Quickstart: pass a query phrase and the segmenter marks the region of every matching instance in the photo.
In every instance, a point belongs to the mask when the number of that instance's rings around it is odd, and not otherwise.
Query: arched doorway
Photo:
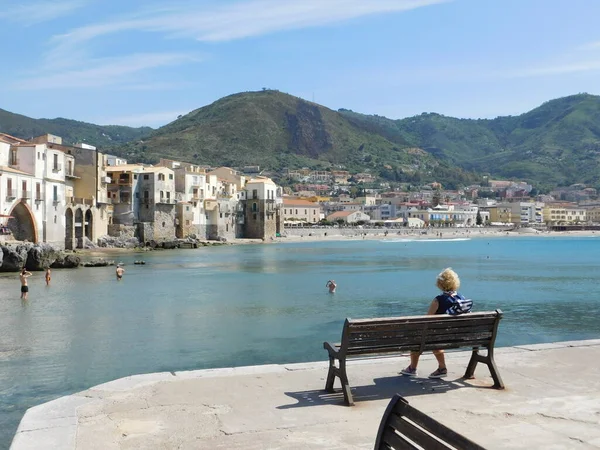
[[[21,201],[15,205],[10,214],[11,218],[7,221],[7,226],[13,234],[15,240],[24,241],[26,240],[30,242],[36,243],[38,242],[37,229],[34,217],[27,205]]]
[[[74,219],[73,212],[71,208],[67,208],[65,213],[66,225],[65,244],[65,248],[71,250],[74,248]]]
[[[89,240],[93,242],[94,241],[93,236],[93,215],[91,209],[88,209],[85,213],[85,235]]]
[[[76,244],[77,248],[83,248],[84,224],[84,218],[82,210],[78,207],[75,211],[75,232]]]

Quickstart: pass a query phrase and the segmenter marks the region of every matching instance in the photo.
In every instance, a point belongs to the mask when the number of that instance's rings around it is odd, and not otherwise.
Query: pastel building
[[[283,211],[283,217],[284,221],[299,222],[303,222],[313,224],[319,222],[321,218],[321,209],[320,204],[301,199],[296,199],[287,197],[284,198],[282,203]]]

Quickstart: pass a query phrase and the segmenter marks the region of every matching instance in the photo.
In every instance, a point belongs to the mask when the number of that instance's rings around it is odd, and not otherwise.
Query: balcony
[[[26,190],[24,190],[23,192],[22,190],[22,194],[21,198],[25,200],[27,199],[31,199],[31,192]]]
[[[6,192],[6,198],[8,199],[12,199],[16,198],[16,190],[14,189],[7,189]]]
[[[66,198],[66,202],[75,205],[84,205],[93,206],[94,203],[93,199],[89,198],[68,197],[67,197]]]
[[[57,173],[61,171],[62,169],[62,168],[61,164],[54,164],[52,168],[52,172]]]
[[[66,171],[65,173],[65,177],[70,178],[77,179],[81,178],[76,176],[75,175],[73,170],[70,171]]]
[[[119,185],[124,186],[132,186],[132,180],[129,178],[119,178],[118,183]]]
[[[155,203],[160,204],[175,204],[178,202],[174,199],[168,198],[161,198]]]
[[[43,198],[41,192],[36,192],[34,200],[36,201],[34,202],[39,202],[43,201]]]

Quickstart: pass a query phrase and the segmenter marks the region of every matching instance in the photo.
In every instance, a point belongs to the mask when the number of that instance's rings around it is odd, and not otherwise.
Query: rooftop
[[[436,369],[435,360],[429,352],[424,355],[419,366],[420,377],[410,378],[397,375],[408,364],[408,357],[353,360],[347,366],[356,404],[352,407],[343,406],[343,397],[336,383],[336,394],[323,392],[327,370],[327,361],[295,364],[271,365],[138,375],[117,380],[31,408],[25,414],[12,445],[11,450],[48,448],[67,449],[167,448],[248,449],[282,448],[291,449],[372,449],[382,415],[391,397],[399,392],[410,404],[488,449],[584,449],[600,447],[600,383],[595,362],[600,358],[600,340],[592,340],[499,348],[495,355],[506,390],[489,389],[492,383],[487,367],[479,364],[474,381],[461,379],[471,352],[453,352],[446,355],[450,374],[446,379],[430,380],[422,376]]]

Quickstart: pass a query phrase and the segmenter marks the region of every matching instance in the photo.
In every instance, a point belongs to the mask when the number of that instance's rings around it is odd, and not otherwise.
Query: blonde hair
[[[450,268],[446,268],[437,276],[436,280],[436,284],[439,289],[445,292],[457,291],[460,285],[460,280],[457,274]]]

